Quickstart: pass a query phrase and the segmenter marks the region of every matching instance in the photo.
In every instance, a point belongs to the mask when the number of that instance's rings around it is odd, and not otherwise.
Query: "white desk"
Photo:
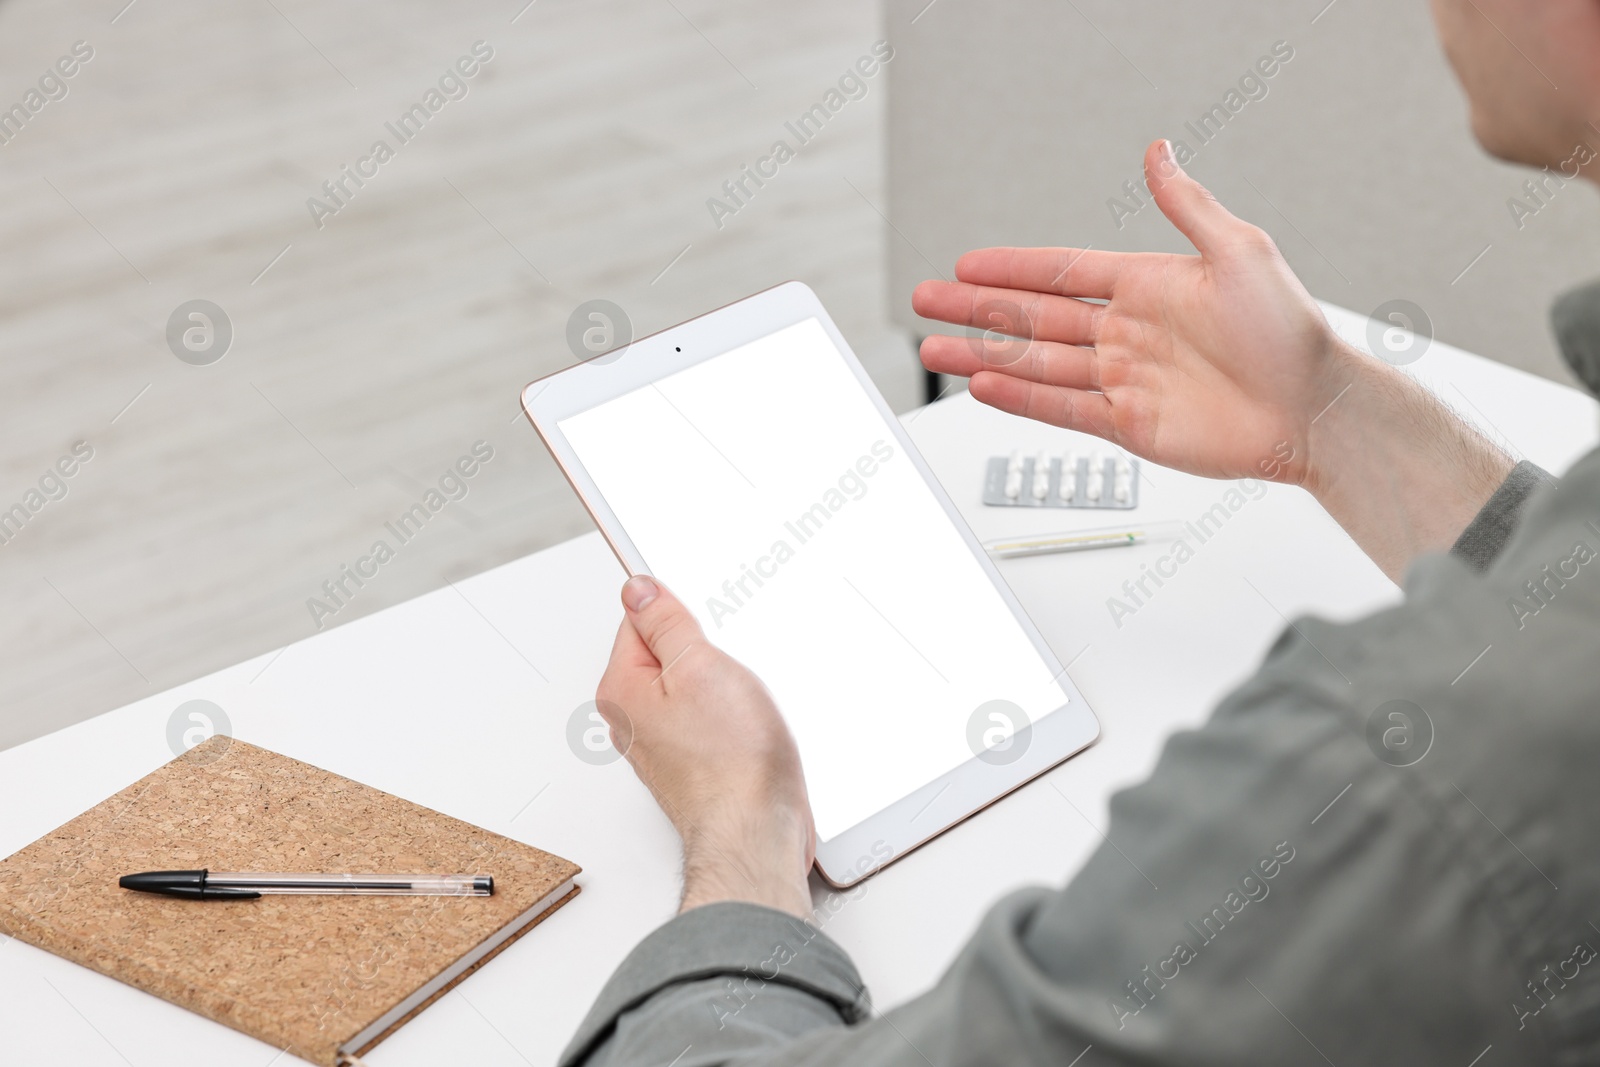
[[[569,857],[585,867],[583,895],[373,1052],[375,1067],[462,1061],[486,1066],[551,1063],[615,964],[641,937],[673,913],[678,889],[678,846],[669,825],[623,761],[596,768],[577,760],[564,741],[568,715],[592,695],[619,619],[621,570],[597,534],[591,534],[0,754],[0,855],[9,854],[170,759],[165,725],[178,703],[201,697],[225,708],[235,735]],[[1167,734],[1200,723],[1220,696],[1252,670],[1288,614],[1356,617],[1398,593],[1303,492],[1272,486],[1238,511],[1135,616],[1115,627],[1104,601],[1163,549],[1153,546],[1004,562],[1001,569],[1103,722],[1099,745],[912,855],[850,895],[824,928],[853,952],[881,1007],[912,997],[938,977],[991,901],[1023,883],[1062,883],[1100,842],[1110,793],[1147,775]],[[279,1051],[21,943],[0,940],[0,1063],[121,1067],[190,1062],[266,1067]],[[1437,344],[1411,369],[1514,452],[1558,472],[1594,444],[1597,406],[1574,391]],[[977,500],[984,458],[1016,448],[1062,447],[1070,435],[993,412],[961,395],[907,416],[908,429],[981,538],[1116,521],[1113,515],[984,508]],[[1143,489],[1142,517],[1192,519],[1220,500],[1229,486],[1150,467]],[[1360,344],[1366,319],[1330,307],[1330,321]]]

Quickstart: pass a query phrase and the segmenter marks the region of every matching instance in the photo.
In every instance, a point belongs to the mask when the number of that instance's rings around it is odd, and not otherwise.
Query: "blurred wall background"
[[[0,515],[21,504],[27,521],[0,528],[0,748],[341,623],[587,530],[591,524],[515,406],[522,384],[574,362],[567,322],[586,300],[613,300],[641,335],[792,277],[815,287],[898,411],[921,401],[908,290],[971,246],[1004,242],[1183,249],[1153,207],[1116,221],[1110,208],[1153,137],[1178,137],[1282,39],[1295,53],[1201,152],[1190,169],[1236,211],[1271,230],[1314,294],[1366,312],[1397,296],[1422,305],[1442,339],[1559,378],[1543,315],[1550,293],[1600,269],[1600,222],[1589,189],[1564,188],[1518,229],[1506,206],[1528,174],[1489,162],[1474,146],[1420,0],[1140,0],[917,0],[714,3],[708,0],[478,0],[333,5],[287,0],[205,5],[197,0],[0,0],[0,109],[0,150]],[[493,456],[361,587],[318,618],[307,605],[378,539],[476,446]],[[765,184],[727,192],[814,105],[883,38],[895,52]],[[220,361],[181,361],[167,335],[175,312],[195,299],[220,307],[233,338]],[[403,138],[387,129],[420,102],[426,121]],[[380,138],[394,156],[372,162]]]
[[[881,73],[733,216],[714,220],[707,205],[883,36],[878,6],[853,0],[726,5],[700,0],[466,0],[334,5],[288,0],[219,4],[188,0],[0,1],[0,108],[19,102],[82,40],[91,53],[0,146],[0,511],[25,500],[77,441],[94,453],[0,550],[0,748],[432,589],[592,528],[516,405],[524,383],[574,362],[565,325],[579,303],[604,297],[624,308],[638,336],[793,277],[814,286],[898,410],[918,399],[915,358],[886,312],[882,150],[886,93]],[[314,618],[306,602],[364,552],[481,440],[494,458],[331,617]],[[231,349],[210,366],[180,362],[166,341],[169,316],[192,299],[212,300],[233,325]],[[492,53],[404,145],[387,129],[481,41]],[[381,139],[395,152],[319,226],[306,202]]]

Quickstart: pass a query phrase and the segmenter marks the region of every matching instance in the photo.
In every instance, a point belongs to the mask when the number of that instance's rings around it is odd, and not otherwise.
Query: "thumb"
[[[664,671],[690,647],[705,640],[699,624],[681,602],[650,576],[639,575],[627,580],[622,589],[622,599],[628,619]]]
[[[1220,253],[1230,237],[1243,223],[1222,206],[1209,191],[1189,176],[1178,164],[1169,141],[1159,140],[1148,147],[1145,159],[1146,180],[1156,204],[1169,221],[1187,237],[1201,255],[1208,258]]]

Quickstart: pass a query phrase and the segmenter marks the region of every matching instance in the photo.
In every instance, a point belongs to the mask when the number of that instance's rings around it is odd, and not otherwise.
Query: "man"
[[[1225,700],[1204,728],[1172,738],[1150,780],[1113,798],[1109,838],[1065,890],[1026,889],[998,903],[951,969],[920,999],[878,1015],[844,951],[797,920],[808,915],[812,828],[796,747],[760,681],[709,644],[682,605],[647,577],[624,585],[625,616],[598,696],[626,710],[633,731],[628,756],[684,839],[684,910],[637,948],[611,980],[563,1058],[568,1065],[921,1064],[1453,1064],[1600,1063],[1600,511],[1600,451],[1578,462],[1559,486],[1503,455],[1398,371],[1339,342],[1264,233],[1230,216],[1157,142],[1145,157],[1147,181],[1162,212],[1197,248],[1193,257],[1059,249],[986,249],[961,257],[955,283],[924,282],[913,301],[924,316],[987,328],[978,309],[996,299],[1021,307],[1030,340],[998,361],[976,340],[930,337],[922,353],[929,369],[970,377],[974,397],[1007,411],[1096,434],[1155,462],[1214,478],[1267,477],[1305,487],[1407,594],[1401,605],[1347,626],[1306,619],[1279,638],[1258,675]],[[1554,166],[1600,136],[1600,3],[1595,0],[1435,0],[1435,17],[1485,148],[1509,161]],[[1375,758],[1366,734],[1376,712],[1395,701],[1402,732],[1422,708],[1436,730],[1429,758],[1403,767]],[[1580,301],[1558,314],[1558,333],[1592,373],[1597,347]],[[1339,797],[1312,827],[1309,813]]]

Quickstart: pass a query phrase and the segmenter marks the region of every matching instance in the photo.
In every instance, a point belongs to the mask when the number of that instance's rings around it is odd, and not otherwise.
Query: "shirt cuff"
[[[613,1031],[619,1015],[636,1008],[666,987],[717,977],[741,977],[761,983],[780,984],[805,992],[831,1005],[846,1024],[862,1021],[870,1015],[870,997],[847,953],[814,925],[777,910],[741,902],[720,902],[691,909],[661,926],[636,947],[613,974],[560,1059],[562,1066],[579,1062]]]
[[[1517,524],[1529,496],[1538,486],[1554,481],[1548,473],[1530,461],[1520,461],[1452,546],[1450,552],[1480,572],[1486,570],[1503,548]]]

